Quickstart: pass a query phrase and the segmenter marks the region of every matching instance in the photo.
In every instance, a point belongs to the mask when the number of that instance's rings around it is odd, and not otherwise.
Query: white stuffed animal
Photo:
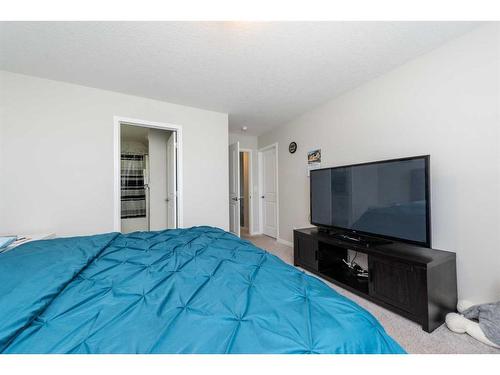
[[[451,331],[458,333],[466,333],[481,342],[496,348],[500,348],[500,338],[497,336],[500,332],[500,326],[498,320],[500,317],[500,303],[493,304],[475,305],[468,301],[462,300],[458,302],[457,311],[461,314],[453,313],[446,314],[446,324]],[[475,319],[480,322],[477,322],[469,319]]]

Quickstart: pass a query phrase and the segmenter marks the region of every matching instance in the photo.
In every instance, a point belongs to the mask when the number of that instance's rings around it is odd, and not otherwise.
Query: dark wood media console
[[[373,245],[348,241],[324,232],[319,232],[317,228],[294,229],[294,264],[352,292],[420,324],[425,331],[431,332],[443,323],[446,314],[456,310],[457,300],[456,255],[452,252],[438,250],[397,242]],[[369,278],[361,278],[352,273],[342,260],[346,258],[348,250],[367,254]]]

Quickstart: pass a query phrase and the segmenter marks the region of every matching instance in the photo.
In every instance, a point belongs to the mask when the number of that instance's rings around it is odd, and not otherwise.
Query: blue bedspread
[[[222,230],[209,227],[190,228],[157,232],[140,232],[124,235],[118,233],[32,242],[0,255],[0,352],[5,353],[405,353],[402,349],[384,330],[373,316],[353,302],[337,293],[321,281],[300,271],[261,249]]]

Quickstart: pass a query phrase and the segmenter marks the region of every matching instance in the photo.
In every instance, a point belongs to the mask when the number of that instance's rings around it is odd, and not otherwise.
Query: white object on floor
[[[474,305],[474,303],[470,301],[466,300],[459,300],[457,304],[457,310],[459,313],[463,313],[466,310]]]
[[[6,252],[11,250],[20,245],[30,242],[39,240],[50,239],[55,237],[55,233],[40,233],[36,234],[28,234],[18,235],[18,239],[23,237],[27,239],[25,240],[17,241],[8,246],[3,252]]]
[[[455,313],[449,313],[446,317],[445,321],[448,328],[452,331],[456,333],[466,333],[477,340],[485,344],[496,348],[500,348],[499,346],[489,340],[485,335],[479,325],[479,323],[475,322],[464,317],[463,315]],[[457,311],[461,313],[474,305],[473,303],[465,300],[460,300],[457,305]]]

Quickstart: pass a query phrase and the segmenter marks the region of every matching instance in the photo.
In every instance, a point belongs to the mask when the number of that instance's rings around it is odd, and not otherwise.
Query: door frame
[[[229,232],[241,238],[241,222],[240,218],[241,214],[240,204],[239,201],[241,193],[240,188],[241,183],[240,176],[240,149],[239,145],[241,143],[237,141],[228,145],[228,183],[229,181],[228,188],[229,219],[229,223],[228,232]],[[237,220],[238,225],[234,227],[234,231],[231,230],[232,222],[231,217],[232,209],[232,205],[236,205],[238,214],[233,217]],[[233,187],[236,192],[232,191],[231,185],[233,184],[233,180],[235,178],[237,179],[237,183]],[[235,159],[237,160],[232,159],[233,152],[232,147],[236,148],[237,154],[236,152]],[[237,173],[234,173],[235,166],[237,170]],[[233,195],[236,193],[234,197]]]
[[[248,155],[249,162],[248,167],[249,171],[248,176],[249,201],[248,205],[249,213],[249,218],[248,229],[249,235],[254,235],[253,226],[253,206],[254,200],[253,195],[253,174],[252,176],[253,170],[253,150],[246,148],[240,148],[240,153],[245,151]],[[240,223],[240,229],[241,227],[241,221]],[[241,191],[240,194],[241,196]]]
[[[121,232],[121,125],[129,125],[147,128],[151,128],[171,131],[177,133],[177,156],[176,160],[177,198],[177,228],[183,228],[183,193],[182,174],[183,170],[182,165],[182,127],[181,125],[144,120],[118,116],[113,116],[114,129],[113,138],[113,151],[114,173],[113,177],[114,181],[113,188],[113,225],[114,231]]]
[[[171,166],[168,162],[169,151],[169,147],[172,141],[173,153],[175,156],[175,161],[173,179],[173,190],[174,202],[175,228],[179,228],[177,213],[178,211],[178,201],[177,197],[178,193],[177,172],[178,167],[177,162],[178,155],[177,142],[177,132],[171,132],[171,134],[167,141],[166,149],[167,153],[167,199],[170,199],[169,192],[170,194],[169,185],[169,179],[171,179],[170,166]],[[171,227],[169,225],[170,218],[169,211],[169,200],[167,203],[167,227]]]
[[[278,157],[279,153],[278,142],[276,142],[258,149],[258,158],[259,180],[259,230],[262,235],[263,233],[263,214],[262,201],[260,198],[262,195],[263,186],[262,185],[263,178],[262,176],[263,172],[262,159],[262,153],[271,149],[274,148],[275,153],[275,157],[276,189],[276,240],[280,239],[279,222],[280,224],[279,215],[279,180]]]

